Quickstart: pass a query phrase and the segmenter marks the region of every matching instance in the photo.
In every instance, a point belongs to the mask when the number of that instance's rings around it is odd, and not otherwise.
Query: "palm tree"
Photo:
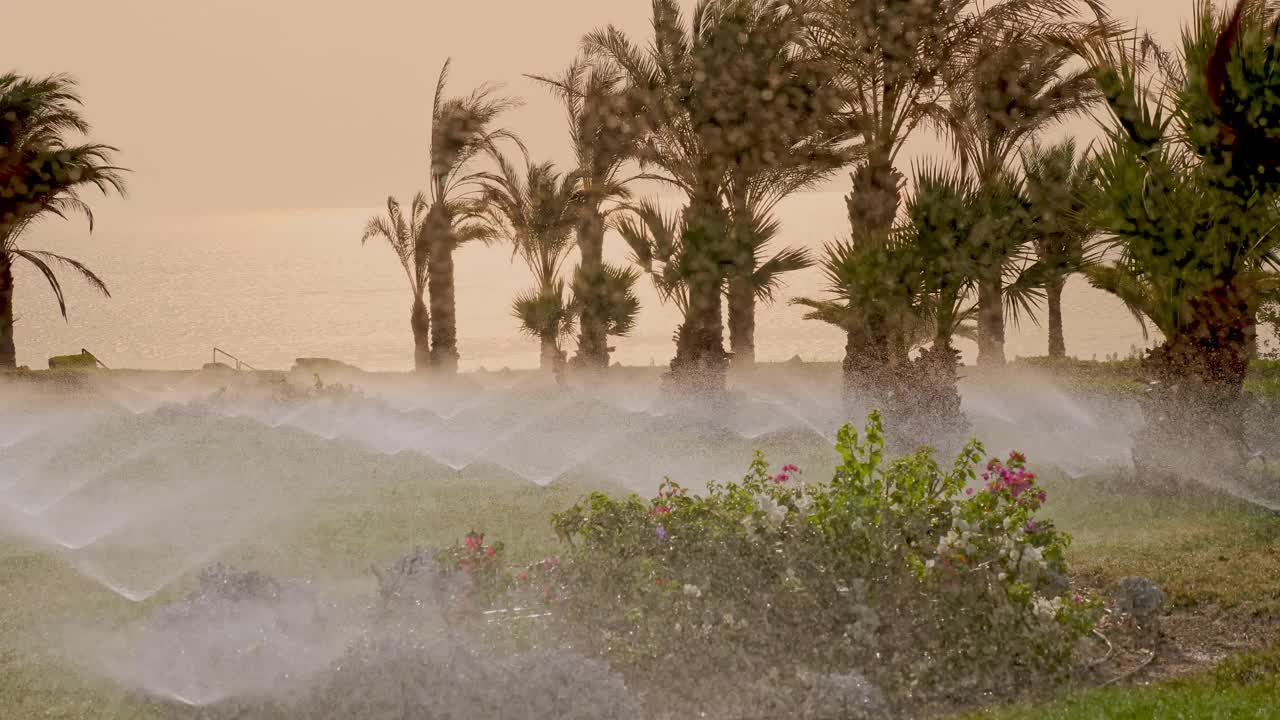
[[[1089,222],[1084,200],[1093,176],[1091,160],[1077,153],[1075,139],[1068,139],[1045,148],[1034,144],[1021,157],[1034,237],[1033,244],[1045,282],[1048,320],[1048,356],[1052,358],[1066,358],[1066,349],[1063,329],[1062,296],[1068,277],[1096,261],[1093,253],[1096,232]]]
[[[540,367],[559,371],[564,355],[560,347],[561,339],[570,335],[575,327],[575,314],[561,271],[573,247],[572,234],[579,221],[579,207],[582,200],[576,175],[561,176],[550,162],[537,164],[527,161],[523,178],[510,161],[494,153],[498,173],[482,173],[479,177],[483,185],[480,198],[487,219],[496,233],[512,244],[513,254],[522,257],[534,277],[535,287],[517,296],[513,304],[513,312],[521,324],[521,329],[541,341]]]
[[[811,308],[805,319],[822,321],[840,328],[846,335],[845,355],[842,367],[843,394],[846,404],[863,397],[881,404],[892,396],[896,383],[893,376],[908,362],[906,340],[914,326],[912,267],[906,259],[903,245],[891,231],[886,237],[870,241],[863,235],[856,232],[825,246],[819,265],[826,281],[827,299],[795,298],[791,303]]]
[[[32,80],[11,73],[0,75],[0,369],[17,367],[13,330],[13,264],[22,259],[34,265],[50,284],[64,319],[68,313],[60,282],[50,263],[58,264],[73,270],[98,290],[109,295],[105,283],[79,261],[51,252],[24,248],[17,243],[23,232],[39,219],[51,215],[64,218],[70,213],[84,213],[93,229],[93,213],[78,195],[81,188],[92,187],[103,193],[114,191],[123,193],[123,169],[110,164],[115,148],[99,144],[69,145],[67,133],[88,134],[90,127],[79,111],[82,104],[74,80],[62,74]]]
[[[398,202],[394,197],[387,197],[387,215],[373,217],[368,222],[361,240],[362,244],[373,238],[381,238],[387,241],[399,259],[408,281],[413,298],[410,319],[415,351],[415,369],[421,372],[428,369],[431,363],[430,340],[430,316],[423,298],[427,281],[427,261],[429,253],[428,243],[424,235],[425,221],[429,202],[423,193],[417,193],[412,200],[409,217],[405,218]]]
[[[520,145],[519,139],[510,131],[493,127],[500,116],[519,105],[518,101],[497,95],[494,86],[484,86],[464,97],[445,97],[450,64],[447,60],[438,78],[433,105],[430,157],[430,204],[425,229],[428,247],[427,268],[432,337],[431,360],[433,368],[446,373],[456,373],[459,358],[456,321],[456,297],[453,253],[459,246],[472,241],[489,242],[493,240],[492,228],[477,218],[479,212],[472,194],[476,177],[468,168],[477,156],[495,151],[499,143],[505,140]]]
[[[603,253],[606,227],[609,216],[631,197],[628,184],[636,178],[623,175],[624,166],[635,154],[640,128],[630,124],[634,99],[623,91],[623,74],[602,63],[579,57],[559,77],[529,76],[550,88],[564,103],[577,165],[576,173],[581,185],[580,217],[576,230],[580,262],[573,279],[573,294],[580,308],[578,348],[576,361],[584,367],[605,368],[609,363],[608,336],[634,322],[634,311],[627,317],[627,308],[632,306],[634,281],[637,276],[631,269],[617,268],[604,262]]]
[[[797,96],[818,112],[780,118],[785,121],[763,139],[771,143],[741,156],[726,178],[724,189],[730,238],[737,251],[727,282],[727,292],[730,345],[733,366],[748,368],[755,364],[755,303],[772,301],[774,289],[781,285],[783,274],[812,267],[814,260],[804,249],[787,248],[768,258],[768,247],[782,229],[772,214],[779,203],[790,195],[816,185],[860,157],[861,148],[847,145],[844,128],[832,111],[840,107],[843,89],[836,81],[834,69],[808,31],[808,24],[818,18],[809,6],[797,3],[789,10],[791,23],[777,26],[751,48],[754,61],[769,71],[771,88],[761,97],[767,102],[779,91]]]
[[[1100,99],[1093,77],[1087,68],[1067,69],[1077,57],[1075,46],[1093,36],[1106,37],[1111,30],[1104,19],[1088,24],[1060,21],[1046,10],[1062,11],[1066,8],[1058,7],[1018,15],[1010,21],[989,23],[974,37],[965,61],[949,84],[945,124],[962,169],[980,184],[1010,182],[1011,164],[1021,148],[1049,126],[1085,111]],[[1021,267],[1029,267],[1030,248],[998,235],[991,235],[993,243],[986,254],[990,262],[979,285],[979,365],[1001,365],[1005,362],[1004,337],[1006,295],[1005,280]]]
[[[713,391],[724,390],[727,359],[723,342],[722,295],[726,279],[750,260],[750,249],[735,241],[725,203],[726,185],[734,173],[765,166],[825,117],[829,93],[818,66],[779,65],[785,59],[789,64],[806,22],[799,5],[785,0],[699,0],[687,22],[677,0],[654,0],[652,7],[653,42],[643,50],[614,26],[593,32],[584,39],[585,53],[623,76],[643,135],[637,154],[643,165],[660,171],[653,175],[681,189],[688,196],[682,224],[683,270],[689,305],[672,364],[673,378]]]
[[[914,191],[907,204],[899,236],[906,249],[904,260],[911,269],[914,279],[917,324],[922,330],[915,338],[919,342],[931,341],[933,350],[959,359],[953,343],[955,336],[971,336],[974,329],[970,325],[976,316],[974,297],[978,281],[980,264],[977,252],[983,243],[984,224],[990,220],[984,203],[971,180],[958,170],[941,164],[928,164],[917,168]]]
[[[1157,52],[1159,73],[1153,78],[1144,70],[1144,53],[1132,45],[1095,45],[1086,50],[1115,121],[1096,160],[1097,183],[1085,198],[1091,221],[1107,236],[1116,261],[1088,272],[1091,283],[1122,298],[1136,314],[1156,325],[1165,339],[1145,363],[1155,382],[1146,430],[1139,436],[1134,458],[1143,466],[1174,471],[1203,468],[1204,459],[1220,460],[1223,448],[1228,449],[1227,463],[1240,463],[1244,456],[1240,405],[1259,308],[1280,298],[1280,235],[1280,175],[1267,159],[1277,157],[1274,127],[1280,112],[1276,99],[1280,74],[1275,27],[1268,23],[1263,2],[1242,3],[1231,17],[1221,15],[1207,3],[1199,3],[1178,54]]]
[[[664,212],[655,200],[647,199],[636,204],[626,206],[627,212],[616,224],[619,234],[631,249],[633,263],[650,277],[661,302],[674,304],[681,315],[682,321],[675,334],[678,345],[682,342],[690,323],[689,273],[685,265],[688,260],[685,242],[686,237],[685,210],[672,213]]]
[[[925,433],[936,438],[941,430],[948,439],[965,426],[957,386],[959,355],[952,338],[973,336],[974,297],[986,234],[1001,229],[993,226],[989,201],[962,172],[939,165],[917,167],[914,192],[910,196],[902,219],[885,240],[870,242],[856,235],[828,246],[822,265],[834,300],[797,299],[792,302],[811,308],[807,317],[837,325],[846,331],[848,338],[845,391],[848,398],[870,398],[894,416],[899,440],[905,447],[918,443]],[[922,348],[917,360],[908,360],[910,350]],[[873,342],[872,332],[891,342]],[[848,363],[865,363],[851,368]]]
[[[744,206],[731,207],[729,215],[730,226],[750,255],[750,261],[739,266],[727,282],[728,322],[733,364],[737,367],[752,367],[755,361],[755,311],[757,302],[768,304],[774,301],[776,292],[783,286],[785,274],[813,267],[815,261],[811,253],[805,248],[786,247],[771,256],[767,255],[769,247],[781,232],[781,224],[765,210],[749,200]]]

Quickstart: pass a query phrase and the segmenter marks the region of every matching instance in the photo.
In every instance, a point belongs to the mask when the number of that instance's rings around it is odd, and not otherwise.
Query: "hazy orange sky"
[[[611,22],[645,38],[649,6],[648,0],[486,0],[475,2],[380,0],[222,0],[206,3],[169,0],[69,0],[59,3],[20,3],[5,10],[7,30],[0,66],[28,73],[69,72],[80,78],[95,139],[121,147],[120,162],[133,170],[130,201],[122,207],[111,201],[113,217],[155,211],[375,207],[390,193],[407,194],[423,185],[431,92],[444,58],[455,58],[451,88],[462,93],[485,81],[501,82],[528,102],[508,119],[537,157],[567,160],[567,140],[560,107],[551,96],[521,75],[526,72],[555,73],[568,63],[583,32]],[[1113,16],[1139,23],[1170,40],[1194,0],[1111,0]]]

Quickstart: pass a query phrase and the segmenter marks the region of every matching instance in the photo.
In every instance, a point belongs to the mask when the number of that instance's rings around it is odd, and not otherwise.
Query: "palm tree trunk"
[[[602,312],[604,285],[603,250],[605,227],[604,218],[595,210],[588,210],[578,228],[578,244],[581,257],[580,265],[575,278],[575,293],[584,300],[580,320],[580,331],[576,360],[585,367],[603,369],[609,366],[609,355],[606,320]]]
[[[421,372],[428,370],[431,364],[430,335],[430,315],[423,300],[420,296],[415,299],[411,312],[411,327],[413,334],[415,353],[414,358],[416,371]]]
[[[1003,291],[1001,277],[985,278],[979,282],[978,339],[979,350],[977,362],[981,366],[1000,366],[1005,364],[1004,342]]]
[[[741,272],[729,279],[728,292],[730,345],[732,354],[731,362],[734,368],[752,368],[755,364],[754,332],[755,328],[755,293],[749,276]]]
[[[687,213],[688,221],[685,245],[690,255],[689,274],[686,279],[689,295],[689,307],[677,344],[677,354],[671,365],[673,378],[687,391],[722,395],[727,387],[728,356],[724,349],[724,330],[722,298],[725,274],[726,225],[717,197],[706,201],[691,200]]]
[[[1065,278],[1056,278],[1051,280],[1047,288],[1048,324],[1048,357],[1053,358],[1066,358],[1066,349],[1063,329],[1062,296],[1065,285]]]
[[[1240,300],[1234,281],[1227,277],[1213,292],[1190,303],[1193,319],[1152,353],[1145,364],[1155,381],[1144,404],[1145,424],[1135,438],[1134,465],[1153,479],[1240,477],[1249,454],[1243,425],[1245,397],[1243,388],[1249,367],[1249,347],[1256,334],[1256,320],[1246,301]]]
[[[16,347],[14,342],[13,329],[14,325],[13,306],[14,280],[10,256],[0,251],[0,370],[16,368]]]
[[[722,393],[727,387],[726,373],[729,359],[723,348],[722,283],[715,278],[700,276],[689,282],[690,308],[677,338],[677,353],[671,364],[673,378],[687,390],[713,394]]]
[[[949,335],[941,332],[931,348],[922,349],[918,358],[892,372],[893,391],[883,402],[888,438],[895,451],[906,453],[926,444],[949,454],[958,449],[969,426],[961,408],[957,371],[961,357],[951,344]]]
[[[553,337],[542,337],[540,340],[540,369],[544,371],[557,371],[561,361],[562,357],[561,351],[558,345],[557,338]]]
[[[431,365],[435,371],[452,374],[457,372],[459,356],[457,345],[456,310],[456,290],[454,273],[452,221],[442,203],[437,202],[431,209],[428,219],[429,230],[428,287],[432,324]]]
[[[851,407],[859,400],[865,400],[877,407],[882,406],[890,394],[887,384],[891,352],[884,328],[871,317],[863,317],[846,328],[846,353],[842,364],[843,396],[846,407]]]

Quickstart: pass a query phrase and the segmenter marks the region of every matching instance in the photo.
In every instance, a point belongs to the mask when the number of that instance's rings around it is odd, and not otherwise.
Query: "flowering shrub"
[[[668,479],[653,498],[613,499],[597,493],[553,518],[553,525],[572,549],[561,571],[562,595],[557,598],[554,624],[576,647],[608,657],[615,667],[648,684],[659,684],[667,697],[723,698],[715,682],[745,689],[765,682],[773,695],[815,673],[854,672],[869,679],[893,699],[974,699],[976,692],[1014,693],[1066,669],[1076,640],[1090,630],[1099,604],[1071,593],[1063,553],[1070,539],[1034,515],[1047,500],[1021,454],[990,461],[978,482],[982,446],[970,442],[945,472],[926,450],[886,462],[880,417],[871,415],[863,438],[849,425],[839,432],[837,448],[843,460],[829,483],[809,483],[797,467],[787,464],[774,473],[759,453],[741,483],[711,483],[704,494],[692,494]],[[749,690],[734,695],[755,706]]]

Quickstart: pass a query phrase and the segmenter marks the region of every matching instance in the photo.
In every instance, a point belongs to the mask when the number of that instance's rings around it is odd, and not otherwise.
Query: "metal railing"
[[[101,367],[102,369],[109,370],[108,366],[86,349],[82,347],[81,353],[92,357],[96,365]]]
[[[235,369],[238,371],[245,369],[256,371],[256,368],[233,355],[215,346],[213,349],[212,361],[217,364],[219,355],[224,356],[235,363]]]

